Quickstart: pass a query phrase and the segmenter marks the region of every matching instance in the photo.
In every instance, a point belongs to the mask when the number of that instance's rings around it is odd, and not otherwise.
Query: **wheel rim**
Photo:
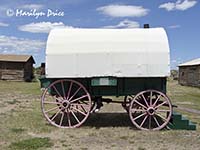
[[[64,128],[73,128],[78,127],[84,123],[88,117],[91,109],[91,99],[90,95],[86,89],[82,84],[78,82],[73,80],[64,79],[62,80],[58,80],[49,85],[45,90],[42,95],[41,105],[42,109],[42,111],[46,119],[53,125],[57,127]]]
[[[169,123],[172,113],[172,106],[170,100],[164,93],[154,90],[147,90],[139,93],[134,97],[132,97],[132,100],[130,104],[129,111],[129,115],[132,122],[136,127],[142,130],[159,130],[163,128]]]

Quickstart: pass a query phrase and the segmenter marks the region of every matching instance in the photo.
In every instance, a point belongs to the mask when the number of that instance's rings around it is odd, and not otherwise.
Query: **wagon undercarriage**
[[[103,106],[103,102],[112,103],[119,103],[126,110],[129,115],[131,121],[138,129],[147,130],[159,130],[167,126],[171,118],[172,112],[172,105],[169,99],[163,91],[166,91],[161,87],[166,87],[162,84],[166,84],[165,78],[162,79],[159,79],[159,82],[162,82],[160,88],[157,87],[155,83],[149,84],[140,82],[140,88],[145,90],[135,93],[141,89],[135,89],[130,92],[129,85],[124,85],[127,84],[133,84],[134,79],[129,79],[125,84],[124,79],[117,79],[118,84],[114,85],[97,85],[92,83],[92,79],[83,80],[65,79],[46,79],[42,82],[47,85],[42,96],[42,110],[45,117],[52,125],[63,128],[73,128],[81,126],[85,122],[91,112],[92,113],[96,112]],[[103,98],[103,96],[107,94],[106,88],[110,90],[113,97],[114,96],[124,96],[124,101],[114,101],[108,98]],[[118,86],[124,86],[123,92],[119,93],[115,93],[115,91]],[[95,90],[99,92],[94,93]],[[153,78],[148,81],[154,80]],[[117,95],[113,95],[113,92]],[[99,93],[102,94],[100,97]]]

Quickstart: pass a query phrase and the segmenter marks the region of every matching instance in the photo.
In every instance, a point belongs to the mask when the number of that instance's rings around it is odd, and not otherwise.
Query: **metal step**
[[[178,129],[183,130],[196,130],[196,124],[190,121],[186,118],[182,116],[182,114],[175,112],[173,112],[172,117],[169,124],[167,126],[171,129],[180,130]]]

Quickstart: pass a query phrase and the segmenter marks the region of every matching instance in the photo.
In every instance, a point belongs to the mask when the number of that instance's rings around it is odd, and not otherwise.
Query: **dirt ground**
[[[106,150],[104,149],[113,150],[190,150],[188,149],[199,150],[200,144],[200,131],[199,127],[200,123],[200,117],[199,113],[200,109],[200,88],[185,87],[178,85],[177,82],[171,81],[168,84],[168,95],[172,100],[173,103],[183,109],[176,108],[176,111],[179,111],[191,120],[197,123],[197,131],[175,130],[166,130],[150,132],[137,130],[132,125],[128,115],[119,104],[106,104],[99,113],[93,114],[89,117],[85,124],[79,128],[73,129],[61,129],[51,126],[42,115],[40,105],[40,97],[41,93],[38,82],[30,83],[0,81],[0,149],[4,150],[9,149],[37,149],[42,150],[46,149],[65,150]],[[43,138],[49,139],[47,143],[44,139],[43,143],[35,142],[35,139],[41,139]],[[123,96],[117,99],[123,99]]]

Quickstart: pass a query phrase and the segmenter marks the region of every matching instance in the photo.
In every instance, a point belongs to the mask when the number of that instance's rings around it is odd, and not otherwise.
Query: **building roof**
[[[0,54],[0,61],[13,62],[26,62],[30,59],[32,59],[33,63],[35,63],[35,62],[32,56],[30,55],[4,55]]]
[[[200,58],[199,58],[192,60],[178,65],[179,67],[184,66],[189,66],[200,65]]]

